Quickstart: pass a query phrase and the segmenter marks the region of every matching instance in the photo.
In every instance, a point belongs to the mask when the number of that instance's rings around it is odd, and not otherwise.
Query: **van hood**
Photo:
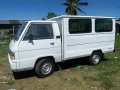
[[[15,41],[13,38],[10,42],[9,47],[10,50],[14,51],[18,51],[17,45],[18,47],[17,43],[18,45],[18,41]]]

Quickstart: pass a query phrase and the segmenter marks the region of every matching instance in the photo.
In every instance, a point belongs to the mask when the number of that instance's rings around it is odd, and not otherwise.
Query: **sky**
[[[19,20],[37,20],[42,18],[43,17],[47,16],[47,13],[50,12],[54,12],[59,15],[66,15],[65,10],[66,7],[61,4],[67,0],[0,0],[0,20],[12,20],[10,19],[14,20],[18,19]],[[92,16],[111,16],[116,18],[120,18],[120,0],[80,0],[83,2],[88,2],[88,6],[83,6],[79,7],[84,11],[87,13],[85,14],[79,13],[79,15]]]

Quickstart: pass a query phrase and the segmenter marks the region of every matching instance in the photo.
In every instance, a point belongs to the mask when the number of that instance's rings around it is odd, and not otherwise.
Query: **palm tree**
[[[80,12],[85,14],[85,12],[80,8],[78,7],[83,6],[87,6],[89,4],[86,2],[79,2],[82,0],[66,0],[66,2],[62,4],[65,6],[66,6],[66,11],[65,12],[69,15],[77,15],[78,14],[77,11],[81,11]]]

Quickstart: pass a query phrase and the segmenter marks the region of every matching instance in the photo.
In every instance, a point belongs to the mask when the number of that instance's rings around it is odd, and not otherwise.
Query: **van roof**
[[[111,17],[103,16],[85,16],[71,15],[63,15],[55,17],[54,17],[47,20],[35,20],[25,21],[30,23],[34,22],[37,23],[37,22],[41,23],[39,22],[44,23],[53,23],[57,22],[53,20],[55,19],[59,19],[66,18],[106,18],[115,19],[115,17]]]
[[[27,21],[25,22],[34,23],[55,23],[57,21],[53,21],[41,20],[29,20],[31,21]]]
[[[102,16],[84,16],[72,15],[61,15],[63,16],[58,16],[47,20],[59,19],[64,18],[107,18],[114,19],[116,17],[112,17]]]

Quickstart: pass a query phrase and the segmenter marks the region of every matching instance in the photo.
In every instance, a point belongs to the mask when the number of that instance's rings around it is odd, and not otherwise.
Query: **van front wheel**
[[[54,61],[48,58],[46,58],[41,60],[36,64],[35,69],[36,75],[41,78],[46,77],[52,74],[54,70],[54,65],[55,67]]]
[[[99,64],[102,58],[102,53],[100,52],[93,52],[89,58],[89,61],[91,65],[95,65]]]

